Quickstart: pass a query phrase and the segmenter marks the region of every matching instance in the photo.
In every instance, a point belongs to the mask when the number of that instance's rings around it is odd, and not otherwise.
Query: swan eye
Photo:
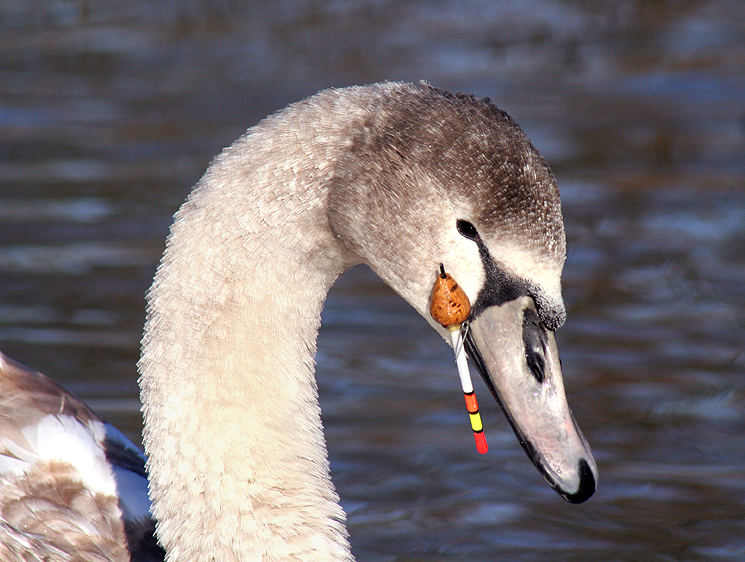
[[[473,224],[465,220],[460,219],[456,221],[456,226],[459,233],[466,238],[474,240],[478,235],[477,231]]]

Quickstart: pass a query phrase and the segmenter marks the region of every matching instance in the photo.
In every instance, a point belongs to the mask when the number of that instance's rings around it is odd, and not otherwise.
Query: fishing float
[[[430,314],[434,319],[449,331],[453,345],[457,367],[466,406],[474,436],[477,451],[484,455],[488,449],[478,405],[473,386],[464,348],[464,339],[467,332],[467,326],[466,321],[470,312],[470,301],[465,293],[452,276],[445,272],[442,262],[431,293]]]

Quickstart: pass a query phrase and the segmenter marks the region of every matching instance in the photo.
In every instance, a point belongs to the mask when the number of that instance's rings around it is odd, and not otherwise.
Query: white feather
[[[117,488],[112,469],[108,462],[102,445],[105,429],[101,422],[94,421],[88,427],[72,416],[48,414],[35,424],[27,426],[21,430],[31,449],[26,449],[15,443],[12,447],[6,443],[10,451],[20,459],[32,464],[37,462],[55,460],[69,463],[77,469],[84,486],[94,492],[115,496],[117,492]]]

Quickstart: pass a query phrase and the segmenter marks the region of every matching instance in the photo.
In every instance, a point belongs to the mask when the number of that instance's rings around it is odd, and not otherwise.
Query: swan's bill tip
[[[597,482],[594,473],[586,459],[582,458],[578,462],[579,484],[577,491],[572,494],[561,494],[569,503],[576,504],[584,503],[597,491]]]

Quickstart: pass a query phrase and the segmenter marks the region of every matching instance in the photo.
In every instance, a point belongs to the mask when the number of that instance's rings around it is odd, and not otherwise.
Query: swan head
[[[366,263],[448,340],[447,332],[429,316],[429,298],[441,262],[472,302],[466,349],[508,419],[526,453],[551,486],[568,501],[580,504],[596,491],[597,465],[567,403],[554,333],[567,318],[561,294],[561,274],[565,260],[566,244],[558,187],[549,167],[516,123],[488,100],[453,94],[422,84],[391,87],[368,110],[339,159],[329,198],[329,223],[351,260]]]

